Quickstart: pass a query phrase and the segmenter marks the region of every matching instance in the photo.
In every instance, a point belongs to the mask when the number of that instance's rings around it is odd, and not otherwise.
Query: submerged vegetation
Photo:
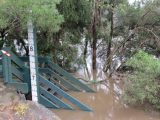
[[[134,69],[132,73],[128,75],[128,79],[126,82],[124,95],[123,93],[123,99],[128,103],[136,105],[137,104],[141,104],[145,105],[146,103],[151,105],[158,109],[160,109],[160,70],[160,60],[152,55],[149,54],[141,50],[140,50],[129,60],[128,60],[126,64],[133,67],[133,69]]]

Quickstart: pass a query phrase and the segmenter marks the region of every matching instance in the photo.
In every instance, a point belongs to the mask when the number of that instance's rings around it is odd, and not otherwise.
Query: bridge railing
[[[8,56],[4,54],[2,54],[2,70],[3,74],[4,82],[6,85],[13,86],[19,91],[23,93],[28,93],[29,91],[29,84],[28,86],[29,80],[27,81],[26,77],[27,78],[26,74],[27,76],[27,71],[28,71],[26,67],[25,69],[24,63],[12,52],[9,48],[5,48],[2,50],[5,50],[8,54],[9,52],[10,56]]]
[[[47,107],[55,108],[57,109],[61,108],[73,110],[72,106],[68,103],[68,102],[82,110],[87,111],[92,111],[92,109],[86,105],[82,103],[75,98],[70,95],[66,92],[67,90],[80,91],[84,90],[89,92],[93,92],[93,90],[86,85],[82,83],[77,79],[57,65],[52,62],[51,60],[46,57],[39,57],[38,60],[39,64],[38,79],[39,85],[36,87],[39,87],[40,92],[38,93],[39,101],[39,102]],[[4,81],[6,85],[10,85],[13,86],[19,91],[23,93],[29,93],[31,90],[31,84],[29,66],[29,58],[27,57],[19,57],[15,54],[10,50],[10,49],[6,48],[4,50],[8,52],[10,56],[3,54],[2,61]],[[63,99],[67,100],[67,104],[65,100],[64,102]]]

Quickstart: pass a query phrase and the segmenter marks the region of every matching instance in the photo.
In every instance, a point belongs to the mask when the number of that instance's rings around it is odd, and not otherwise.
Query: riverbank
[[[0,82],[0,120],[59,120],[61,119],[57,116],[51,111],[43,106],[39,104],[35,103],[34,102],[25,100],[25,99],[24,95],[20,94],[17,94],[16,90],[13,88],[9,88],[2,84],[4,83]]]

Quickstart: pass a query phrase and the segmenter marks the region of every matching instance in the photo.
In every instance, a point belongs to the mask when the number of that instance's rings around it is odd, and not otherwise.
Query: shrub
[[[160,79],[158,78],[160,75],[160,61],[159,59],[155,59],[153,55],[149,55],[149,54],[143,51],[139,51],[129,60],[128,60],[126,64],[133,67],[134,69],[133,73],[129,74],[128,77],[127,81],[125,83],[125,87],[124,91],[123,96],[124,101],[130,104],[136,105],[134,104],[143,104],[148,103],[154,107],[158,109],[160,109]]]

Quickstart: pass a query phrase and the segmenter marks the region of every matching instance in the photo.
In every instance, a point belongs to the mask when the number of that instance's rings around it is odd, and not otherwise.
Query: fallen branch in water
[[[96,84],[101,83],[105,81],[106,81],[106,79],[102,80],[87,80],[83,78],[79,77],[77,77],[77,79],[82,80],[85,82],[90,84],[90,83],[94,84],[92,83]]]

